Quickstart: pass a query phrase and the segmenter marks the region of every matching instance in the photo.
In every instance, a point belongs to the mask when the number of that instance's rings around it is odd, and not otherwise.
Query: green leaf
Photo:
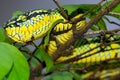
[[[96,31],[100,29],[96,26],[93,26],[89,28],[94,31]]]
[[[10,73],[6,76],[7,78],[7,80],[29,80],[29,76],[30,72],[29,71],[29,67],[27,61],[20,51],[15,47],[11,45],[6,43],[0,42],[0,56],[4,54],[7,58],[8,56],[9,61],[8,63],[7,61],[8,64],[5,66],[10,66],[11,64],[9,62],[12,61],[12,63],[13,61],[11,70],[7,71]],[[3,63],[1,64],[5,64],[5,62]],[[4,72],[4,68],[2,68],[3,70]]]
[[[58,75],[60,76],[55,76],[54,75],[53,80],[74,80],[69,76],[62,76]]]
[[[0,80],[1,80],[8,74],[11,69],[13,65],[13,61],[11,57],[10,56],[9,54],[8,56],[8,52],[9,51],[5,50],[5,46],[4,46],[0,45],[0,47],[2,46],[2,48],[0,48],[0,76]]]
[[[69,72],[73,73],[72,74],[75,80],[83,80],[81,75],[80,77],[80,74],[78,74],[74,71],[73,70]]]
[[[98,29],[101,30],[107,30],[106,24],[103,19],[101,19],[94,25],[98,26]]]
[[[34,56],[36,56],[41,62],[44,61],[44,58],[41,56],[40,51],[41,53],[40,49],[41,48],[37,49],[35,53],[34,52]],[[38,60],[33,57],[32,58],[30,62],[32,68],[34,68],[40,64]]]
[[[33,57],[32,58],[30,61],[30,64],[32,68],[34,68],[39,65],[40,65],[39,61],[37,60]]]
[[[66,71],[62,72],[57,72],[52,74],[51,76],[52,80],[73,80],[73,77],[71,73]]]
[[[2,38],[0,37],[1,40],[3,41],[11,44],[15,42],[9,37],[8,36],[5,31],[4,28],[0,28],[0,36],[4,37]]]
[[[63,5],[62,7],[68,11],[68,14],[70,17],[71,18],[81,13],[84,13],[94,6],[96,5],[94,4],[78,4],[74,5],[73,4],[69,5]]]
[[[71,72],[64,71],[62,72],[54,72],[54,73],[44,77],[43,80],[73,80],[73,74],[72,76]]]
[[[120,13],[120,4],[119,4],[114,8],[113,7],[112,12]]]
[[[53,61],[51,57],[45,52],[43,45],[42,44],[36,52],[35,51],[35,56],[38,57],[41,61],[45,61],[47,69],[46,70],[47,73],[52,69],[53,65]],[[39,57],[39,56],[40,56],[41,57]]]
[[[16,43],[14,44],[15,47],[17,47],[17,48],[21,48],[21,51],[27,60],[30,58],[30,54],[28,54],[30,52],[30,49],[28,48],[28,46],[24,46],[26,44]],[[23,46],[24,46],[24,47]]]
[[[19,15],[23,14],[25,12],[21,11],[15,11],[12,15],[12,19],[18,16]]]
[[[6,37],[4,42],[11,44],[12,44],[16,41],[14,41],[10,38],[8,36]]]
[[[5,32],[3,27],[0,27],[0,42],[3,42],[4,41],[6,37]]]

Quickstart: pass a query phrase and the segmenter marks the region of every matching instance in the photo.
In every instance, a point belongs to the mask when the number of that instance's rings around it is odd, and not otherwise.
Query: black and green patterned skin
[[[7,35],[15,41],[18,42],[23,43],[29,41],[31,41],[32,38],[37,38],[35,37],[41,33],[41,32],[43,33],[45,32],[43,32],[45,28],[46,31],[46,26],[46,25],[50,25],[49,24],[48,22],[45,24],[43,16],[44,18],[45,14],[47,19],[46,20],[47,22],[49,18],[50,13],[46,10],[34,10],[36,11],[31,11],[20,15],[16,17],[13,19],[11,19],[6,23],[5,28]],[[45,27],[40,27],[40,26],[44,26]],[[50,26],[47,26],[48,27]]]
[[[72,53],[70,53],[67,55],[65,54],[58,59],[57,61],[60,62],[74,57],[78,57],[76,56],[79,55],[85,52],[87,53],[79,57],[89,56],[87,55],[93,55],[79,60],[78,61],[74,61],[74,63],[90,63],[103,61],[107,59],[116,58],[114,57],[119,57],[120,51],[120,43],[112,43],[108,45],[105,45],[101,47],[99,47],[93,50],[92,51],[91,48],[92,49],[100,45],[101,38],[99,37],[101,36],[96,36],[98,37],[90,38],[85,38],[79,41],[78,40],[74,46],[75,47],[72,51]],[[111,37],[107,40],[106,40],[104,44],[109,43],[114,41],[118,41],[120,40],[120,36],[119,35],[115,35]],[[106,39],[111,35],[106,35],[105,34],[104,39]],[[87,52],[88,50],[89,52]],[[89,51],[90,50],[91,50],[91,51]]]
[[[9,37],[15,41],[20,43],[24,43],[32,40],[33,39],[37,39],[42,37],[46,35],[48,31],[54,22],[60,19],[64,19],[64,21],[66,21],[62,16],[60,13],[60,11],[56,9],[54,10],[47,10],[42,9],[38,10],[35,10],[27,12],[18,16],[13,19],[11,19],[6,23],[5,28],[6,32]],[[66,26],[68,25],[68,26],[70,25],[69,29],[70,27],[71,29],[71,24],[67,23]],[[62,25],[61,23],[60,25]],[[55,30],[57,30],[56,28]]]
[[[11,19],[6,23],[5,28],[7,35],[16,42],[23,43],[31,41],[35,39],[37,39],[45,36],[49,30],[52,26],[57,20],[62,19],[65,21],[68,21],[64,19],[61,14],[59,10],[57,9],[52,10],[38,9],[39,10],[35,10],[27,12],[23,14],[19,15],[13,19]],[[73,24],[67,23],[65,23],[65,24],[61,22],[57,24],[53,30],[55,31],[53,32],[59,32],[65,30],[71,29],[72,25]],[[78,14],[77,16],[78,16],[82,14]]]

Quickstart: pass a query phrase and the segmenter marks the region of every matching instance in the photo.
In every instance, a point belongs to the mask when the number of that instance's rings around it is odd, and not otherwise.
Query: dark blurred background
[[[0,5],[0,26],[3,26],[5,22],[11,18],[12,13],[18,10],[27,11],[35,9],[41,9],[39,8],[49,9],[56,8],[56,6],[52,0],[1,0]],[[101,0],[58,0],[58,1],[61,5],[68,4],[94,4],[98,2],[99,1]]]
[[[52,1],[54,0],[2,0],[0,3],[0,26],[3,26],[7,20],[8,21],[11,17],[12,13],[18,10],[25,11],[25,12],[31,10],[44,8],[45,9],[49,9],[56,8],[56,6],[54,2]],[[61,5],[70,4],[95,4],[99,2],[100,1],[102,0],[58,0],[58,1]],[[118,28],[118,26],[112,25],[108,23],[107,22],[107,26],[109,26],[109,29]],[[116,19],[112,18],[109,20],[114,21],[118,21],[116,22],[120,23],[120,21],[119,21]]]

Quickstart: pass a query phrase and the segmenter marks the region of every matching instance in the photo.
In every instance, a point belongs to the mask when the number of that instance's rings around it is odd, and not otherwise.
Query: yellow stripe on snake
[[[74,63],[85,63],[98,62],[113,58],[118,57],[120,53],[120,44],[118,43],[112,43],[108,45],[105,45],[101,47],[99,47],[93,50],[92,51],[91,48],[92,49],[100,45],[100,36],[98,36],[94,38],[86,38],[80,41],[77,42],[80,42],[76,44],[78,45],[78,44],[80,45],[76,47],[77,46],[73,46],[75,47],[72,51],[73,52],[64,54],[59,58],[56,60],[59,62],[75,57],[78,57],[78,54],[79,55],[85,52],[87,53],[81,56],[79,56],[80,57],[88,56],[89,55],[94,54],[94,55],[81,59],[77,61],[74,61]],[[57,51],[57,46],[55,41],[50,41],[50,43],[47,50],[50,56],[55,53],[56,49]],[[60,35],[56,35],[58,36],[56,37],[59,42],[65,44],[63,43],[68,41],[66,40],[69,40],[72,36],[69,37],[67,34],[67,38],[63,37],[68,33],[63,33],[65,34],[61,34],[61,37]],[[120,36],[118,34],[117,36],[113,36],[109,39],[106,41],[105,42],[105,43],[109,43],[113,41],[117,41],[120,40]],[[104,36],[106,40],[107,38],[109,38],[107,37],[111,35],[106,35],[108,36]],[[69,36],[71,31],[68,32]],[[85,44],[80,44],[80,43],[84,43]],[[63,38],[61,38],[62,35]],[[68,37],[69,39],[67,39]],[[88,50],[89,52],[87,52]],[[91,50],[91,51],[89,51],[90,50]]]
[[[62,20],[66,21],[62,16],[59,10],[56,9],[52,10],[47,10],[41,9],[39,10],[35,10],[27,12],[23,14],[19,15],[13,19],[11,19],[6,23],[5,28],[7,35],[16,42],[23,43],[37,39],[45,36],[49,30],[52,26],[52,24],[56,21],[60,19],[64,19]],[[61,23],[60,23],[53,29],[57,32],[65,30],[71,29],[72,25],[73,24],[67,23],[65,24]]]

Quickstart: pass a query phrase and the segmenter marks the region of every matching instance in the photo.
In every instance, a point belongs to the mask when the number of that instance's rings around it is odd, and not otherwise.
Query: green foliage
[[[3,28],[3,27],[0,26],[0,42],[1,42],[5,41],[6,37],[5,32]]]
[[[14,41],[9,38],[6,34],[4,29],[1,25],[0,28],[0,42],[2,42],[13,43]]]
[[[120,13],[120,4],[119,4],[114,8],[112,10],[113,12]]]
[[[26,53],[30,51],[30,49],[26,46],[24,47],[21,49],[21,53],[23,53],[23,54],[27,60],[30,58],[30,55]],[[17,43],[15,44],[13,43],[15,47],[20,48],[24,45],[23,44]]]
[[[38,60],[36,60],[33,56],[30,62],[31,67],[34,68],[40,64]]]
[[[42,79],[44,80],[74,80],[72,79],[77,80],[82,80],[82,77],[74,71],[62,71],[60,72],[56,72],[50,75],[45,77],[45,78]]]
[[[52,69],[53,65],[53,61],[51,57],[45,52],[43,45],[42,44],[36,52],[35,51],[35,56],[39,58],[41,61],[45,61],[46,67],[47,67],[46,71],[47,73]]]
[[[69,72],[71,72],[75,80],[83,80],[81,76],[79,75],[81,74],[76,73],[76,72],[72,70]]]
[[[99,29],[99,28],[95,26],[92,26],[90,29],[94,31],[100,30]]]
[[[0,71],[1,71],[0,75],[0,79],[8,78],[6,79],[8,80],[28,80],[29,78],[29,73],[30,75],[29,68],[27,61],[20,51],[16,48],[13,46],[6,43],[0,42],[0,56],[1,56],[0,60],[0,64],[3,64],[1,65],[0,66]],[[23,74],[24,73],[26,74]]]
[[[104,20],[105,18],[105,17],[101,19],[100,19],[97,23],[90,28],[90,29],[94,31],[103,30],[107,30],[107,26]]]
[[[15,11],[12,15],[12,19],[18,16],[19,15],[23,14],[25,12],[21,11]]]
[[[13,61],[11,57],[12,56],[7,55],[6,52],[4,52],[1,48],[0,51],[3,51],[1,52],[0,53],[0,58],[1,56],[0,61],[0,65],[1,63],[0,68],[0,80],[1,80],[8,74],[11,69],[13,65]],[[5,51],[6,51],[6,50],[5,49]],[[3,52],[5,53],[2,53]]]
[[[57,72],[52,74],[51,77],[53,80],[74,80],[72,79],[73,77],[69,72],[65,71],[63,72]]]
[[[107,27],[105,21],[102,19],[100,19],[96,24],[96,25],[98,28],[98,30],[107,30]]]
[[[78,4],[74,5],[76,4],[73,4],[69,5],[63,5],[62,7],[66,9],[68,13],[68,14],[70,17],[74,17],[76,15],[80,13],[84,13],[89,10],[89,9],[95,5],[96,4]]]
[[[119,4],[114,8],[112,10],[113,13],[117,13],[117,15],[113,14],[108,14],[111,16],[116,18],[120,20],[120,9],[119,11],[120,7],[120,4]]]
[[[66,71],[62,71],[64,72],[56,72],[44,78],[44,80],[73,80],[73,77],[71,73]]]

